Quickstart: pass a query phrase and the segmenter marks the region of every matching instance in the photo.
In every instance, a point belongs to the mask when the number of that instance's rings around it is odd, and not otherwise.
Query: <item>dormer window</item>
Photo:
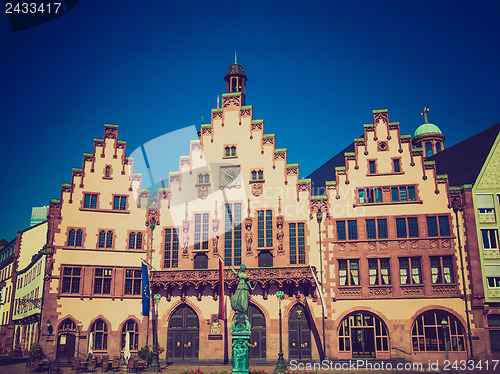
[[[222,158],[232,158],[237,157],[236,149],[236,145],[226,145],[224,148],[224,157]]]

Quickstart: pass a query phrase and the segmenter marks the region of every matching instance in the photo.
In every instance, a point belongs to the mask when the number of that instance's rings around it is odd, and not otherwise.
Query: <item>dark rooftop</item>
[[[312,190],[314,195],[321,195],[325,192],[318,192],[320,188],[324,190],[326,181],[336,181],[335,168],[338,167],[345,166],[345,157],[344,153],[349,152],[354,152],[355,150],[353,142],[343,150],[326,162],[321,166],[306,177],[311,179],[312,186]]]
[[[435,161],[438,174],[447,174],[450,186],[460,187],[466,184],[474,184],[498,135],[500,128],[500,122],[484,131],[460,142],[426,159]]]

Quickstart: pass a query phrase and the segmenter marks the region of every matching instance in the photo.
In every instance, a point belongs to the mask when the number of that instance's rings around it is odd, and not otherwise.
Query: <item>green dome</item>
[[[435,125],[431,123],[424,123],[417,128],[414,134],[414,138],[420,135],[428,134],[433,133],[437,133],[442,135],[442,133],[438,126]]]

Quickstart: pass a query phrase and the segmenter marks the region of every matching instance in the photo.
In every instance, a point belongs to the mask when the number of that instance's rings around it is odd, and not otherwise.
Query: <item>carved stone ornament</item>
[[[249,217],[245,219],[245,227],[246,231],[245,238],[246,243],[247,253],[251,252],[251,246],[253,241],[252,232],[252,219]]]
[[[255,197],[259,197],[263,192],[263,183],[253,183],[252,186],[252,193]]]
[[[278,249],[277,253],[280,254],[284,253],[283,243],[284,233],[283,229],[284,221],[284,216],[281,215],[276,217],[276,222],[277,232],[276,237],[278,241]]]
[[[208,190],[208,186],[199,186],[198,189],[198,198],[202,200],[205,200],[208,196],[209,192]]]

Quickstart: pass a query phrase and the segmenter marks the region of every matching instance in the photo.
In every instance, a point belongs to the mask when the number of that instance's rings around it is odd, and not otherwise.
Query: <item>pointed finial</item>
[[[215,215],[215,219],[217,219],[217,200],[215,200],[215,206],[214,211]]]
[[[185,205],[185,220],[188,220],[188,203],[186,200]]]
[[[427,113],[429,110],[429,108],[425,107],[424,108],[424,109],[422,113],[420,114],[423,115],[424,115],[424,119],[425,123],[428,123]]]
[[[250,200],[248,197],[248,211],[247,209],[248,214],[248,218],[250,218],[251,213],[250,204]]]
[[[204,118],[202,114],[201,121],[202,126],[203,124],[203,122]]]
[[[237,53],[235,50],[235,60],[234,64],[237,64]]]
[[[278,208],[278,213],[280,216],[282,211],[281,204],[281,198],[279,195],[278,200],[279,205]]]

